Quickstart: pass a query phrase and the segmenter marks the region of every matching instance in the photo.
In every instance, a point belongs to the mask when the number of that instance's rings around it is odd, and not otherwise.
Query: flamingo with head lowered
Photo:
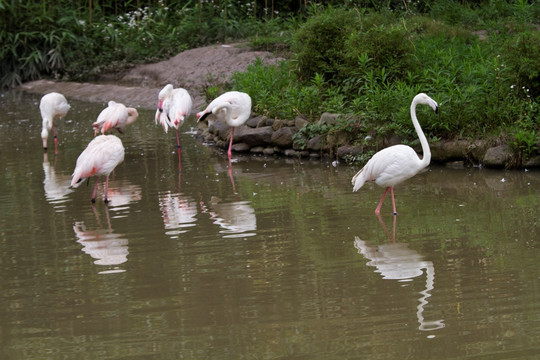
[[[250,96],[246,93],[235,91],[227,92],[214,99],[205,109],[197,114],[198,121],[201,121],[211,114],[215,115],[219,118],[225,120],[228,125],[232,127],[230,137],[228,152],[229,161],[231,160],[232,154],[232,146],[234,135],[234,128],[243,124],[248,120],[251,114],[251,106],[252,102]]]
[[[95,131],[95,136],[100,132],[104,134],[111,129],[116,129],[119,133],[123,133],[124,127],[131,124],[137,120],[138,116],[138,112],[135,108],[127,107],[123,104],[112,101],[108,101],[108,107],[101,111],[96,121],[92,125]]]
[[[179,157],[181,153],[181,148],[179,140],[178,131],[179,127],[183,124],[186,118],[191,114],[192,108],[192,99],[188,91],[182,88],[176,88],[175,90],[171,84],[167,84],[160,92],[158,96],[158,107],[155,116],[155,123],[161,125],[167,134],[169,127],[176,129],[177,146]]]
[[[416,107],[418,104],[429,105],[437,114],[438,110],[438,104],[423,92],[414,97],[410,109],[411,118],[416,131],[419,137],[423,152],[423,157],[421,160],[415,151],[410,147],[402,144],[389,147],[377,152],[357,174],[352,178],[353,190],[355,192],[361,188],[366,181],[374,181],[378,185],[386,188],[375,212],[378,216],[388,190],[391,191],[393,210],[393,214],[397,215],[394,196],[394,186],[412,177],[429,165],[431,158],[431,154],[428,142],[421,128],[416,116]]]
[[[104,193],[105,197],[105,203],[108,203],[108,182],[110,173],[124,160],[124,148],[120,139],[113,135],[99,135],[92,140],[84,151],[80,155],[77,160],[75,169],[72,177],[71,186],[74,188],[78,187],[84,180],[93,176],[98,177],[102,175],[106,176]],[[92,195],[91,201],[95,203],[98,185],[98,180],[97,178]]]
[[[47,142],[50,130],[54,131],[53,132],[55,147],[55,154],[58,154],[57,144],[58,142],[56,132],[54,126],[54,119],[64,117],[70,109],[70,106],[64,96],[59,93],[53,92],[42,96],[39,106],[42,118],[42,129],[41,136],[44,150],[47,151]]]

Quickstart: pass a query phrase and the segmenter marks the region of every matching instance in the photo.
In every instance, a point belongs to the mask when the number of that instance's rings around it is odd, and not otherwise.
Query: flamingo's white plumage
[[[47,150],[47,142],[49,134],[49,131],[53,131],[55,146],[55,153],[57,153],[57,138],[54,126],[54,119],[64,117],[71,108],[63,94],[52,92],[41,97],[40,105],[40,109],[42,120],[42,127],[41,136],[44,150]]]
[[[248,120],[251,114],[251,108],[252,102],[250,96],[246,93],[235,91],[227,92],[214,99],[203,111],[196,114],[199,121],[203,120],[212,113],[219,118],[225,120],[228,125],[232,127],[230,137],[228,152],[229,159],[231,159],[232,151],[232,146],[234,135],[234,128],[243,124]]]
[[[181,150],[178,133],[178,130],[185,120],[191,113],[192,109],[192,99],[188,91],[182,88],[176,88],[175,90],[171,84],[167,84],[160,92],[158,96],[158,107],[155,116],[155,123],[161,125],[167,134],[169,127],[176,129],[177,145],[179,155]]]
[[[104,194],[105,192],[105,202],[108,202],[108,182],[110,173],[124,160],[124,148],[120,139],[113,135],[99,135],[92,140],[84,151],[80,155],[77,160],[75,169],[72,177],[71,186],[75,188],[79,186],[82,181],[92,176],[97,176],[106,175]],[[91,200],[95,202],[99,178],[96,182]]]
[[[108,107],[102,110],[97,119],[92,125],[94,127],[96,136],[100,132],[104,134],[111,129],[115,129],[122,134],[124,127],[131,124],[137,120],[138,116],[138,112],[135,108],[127,107],[123,104],[112,101],[108,101]]]
[[[416,107],[418,104],[429,105],[436,112],[438,112],[438,106],[436,102],[424,93],[420,93],[414,97],[410,109],[411,118],[416,131],[419,137],[423,152],[423,157],[421,160],[415,151],[410,147],[402,144],[389,147],[377,152],[357,174],[352,179],[353,191],[357,191],[363,186],[366,181],[375,181],[376,184],[382,187],[386,187],[385,191],[375,211],[376,214],[380,214],[381,207],[388,190],[391,190],[394,216],[397,214],[395,204],[393,187],[398,184],[412,177],[429,165],[431,158],[431,154],[428,142],[418,122],[416,115]]]

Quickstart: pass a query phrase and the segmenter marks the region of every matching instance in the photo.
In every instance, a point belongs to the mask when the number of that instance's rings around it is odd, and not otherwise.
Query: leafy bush
[[[294,36],[293,50],[298,66],[298,75],[305,80],[309,80],[317,73],[322,75],[326,81],[331,81],[342,76],[339,72],[343,64],[347,62],[346,55],[345,56],[348,36],[352,33],[357,32],[360,26],[356,12],[348,11],[344,9],[329,8],[308,19],[298,30]]]
[[[540,32],[537,30],[526,29],[507,40],[502,53],[506,63],[512,72],[512,76],[514,76],[514,84],[523,89],[527,89],[528,96],[535,97],[540,96]]]

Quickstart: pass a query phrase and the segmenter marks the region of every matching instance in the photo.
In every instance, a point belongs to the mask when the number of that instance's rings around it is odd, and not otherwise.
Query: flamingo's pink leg
[[[391,187],[387,187],[384,192],[382,197],[375,211],[376,216],[377,215],[380,215],[380,210],[382,206],[383,202],[388,191]],[[393,193],[393,190],[392,191]]]
[[[396,206],[395,207],[394,191],[393,187],[390,187],[391,191],[392,200],[393,210],[393,215],[397,215]]]
[[[97,193],[99,178],[96,178],[94,189],[92,194],[91,201],[93,203],[95,203],[95,200]]]
[[[234,135],[234,127],[232,127],[231,130],[229,146],[228,151],[228,156],[229,160],[231,159],[232,155],[232,147]]]
[[[108,197],[108,187],[109,175],[106,176],[105,186],[104,190],[105,196],[104,202],[107,203],[109,202]]]
[[[57,145],[58,141],[57,136],[55,130],[54,123],[52,127],[54,140],[55,146],[55,154],[58,154],[58,149]]]

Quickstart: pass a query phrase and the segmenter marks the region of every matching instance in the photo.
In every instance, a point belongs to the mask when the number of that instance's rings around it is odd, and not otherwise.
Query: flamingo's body
[[[228,125],[232,127],[230,137],[228,152],[229,159],[231,159],[232,151],[232,146],[234,135],[234,128],[243,124],[248,120],[251,114],[251,99],[249,95],[243,92],[231,91],[221,95],[215,99],[202,111],[196,114],[199,121],[203,120],[212,113],[219,118],[225,120]]]
[[[171,84],[167,84],[160,92],[158,98],[158,108],[156,111],[155,120],[156,124],[160,124],[167,134],[169,127],[176,129],[177,145],[178,151],[180,156],[181,149],[179,141],[178,130],[185,120],[191,113],[192,109],[192,99],[188,91],[182,88],[176,88],[175,90]]]
[[[100,131],[104,135],[109,129],[116,129],[119,133],[123,133],[124,127],[131,124],[137,120],[138,116],[138,112],[135,108],[127,107],[123,104],[112,101],[108,101],[108,107],[101,111],[96,121],[91,125],[94,127],[96,136]]]
[[[77,160],[75,169],[72,177],[71,186],[77,188],[83,180],[92,176],[98,176],[105,175],[106,179],[104,192],[105,194],[105,202],[108,202],[108,182],[110,173],[124,160],[124,148],[120,139],[113,135],[99,135],[92,140],[84,151],[80,155]],[[98,184],[97,178],[91,200],[95,202]]]
[[[70,109],[70,106],[64,96],[59,93],[53,92],[42,96],[40,103],[40,110],[42,118],[42,127],[41,136],[44,150],[47,150],[47,142],[49,134],[49,131],[53,131],[55,146],[55,153],[57,153],[57,138],[54,126],[54,119],[64,117]]]
[[[397,214],[395,204],[393,187],[398,184],[412,177],[429,165],[431,158],[431,154],[427,140],[418,122],[415,109],[417,104],[422,104],[431,106],[436,113],[439,107],[435,101],[425,94],[421,93],[414,97],[410,110],[412,121],[419,137],[423,152],[423,157],[421,160],[417,154],[411,147],[404,145],[397,145],[386,148],[376,153],[367,163],[352,179],[353,191],[357,191],[363,186],[366,181],[375,181],[376,184],[382,187],[386,187],[385,191],[375,211],[376,214],[380,214],[381,207],[388,190],[391,190],[394,216]]]

